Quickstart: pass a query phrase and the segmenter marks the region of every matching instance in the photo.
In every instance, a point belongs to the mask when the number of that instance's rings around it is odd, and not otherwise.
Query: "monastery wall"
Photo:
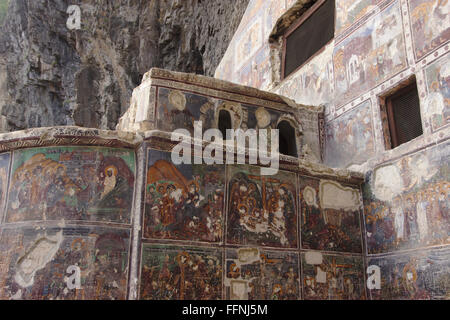
[[[319,133],[321,108],[302,106],[278,95],[205,77],[152,69],[134,92],[130,109],[123,117],[117,131],[64,127],[33,129],[0,135],[0,183],[1,187],[0,244],[0,299],[328,299],[366,299],[364,257],[361,184],[364,176],[345,170],[333,170],[319,163],[314,150],[320,154]],[[190,134],[195,132],[193,121],[202,120],[204,129],[217,128],[217,114],[225,108],[233,115],[233,128],[252,129],[275,128],[280,119],[288,119],[296,130],[298,157],[280,155],[279,170],[275,175],[261,175],[262,160],[254,164],[179,164],[173,161],[171,151],[178,144],[170,139],[173,129],[183,128]],[[185,140],[184,147],[198,147],[198,140]],[[207,140],[200,140],[203,151],[210,145]],[[252,149],[240,151],[248,156]]]
[[[324,106],[324,164],[336,168],[349,168],[366,174],[364,190],[365,241],[367,245],[367,264],[381,266],[382,289],[369,290],[368,297],[392,299],[448,298],[450,290],[450,249],[449,185],[448,156],[450,80],[449,68],[450,2],[423,0],[336,0],[334,39],[296,71],[281,80],[281,37],[284,31],[316,1],[306,0],[266,1],[254,0],[249,5],[241,23],[216,73],[217,78],[252,86],[284,95],[301,104]],[[385,107],[381,98],[414,80],[416,81],[420,102],[423,135],[389,151],[389,129],[386,125]]]

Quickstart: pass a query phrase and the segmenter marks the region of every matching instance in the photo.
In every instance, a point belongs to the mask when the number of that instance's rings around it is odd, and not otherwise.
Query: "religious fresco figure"
[[[143,259],[141,271],[141,276],[140,299],[169,300],[215,300],[221,298],[221,287],[222,283],[221,278],[222,269],[221,264],[221,255],[213,250],[208,249],[167,247],[152,245],[145,245],[143,250]]]
[[[146,185],[144,224],[144,238],[149,238],[214,242],[221,242],[222,236],[224,197],[224,166],[216,165],[210,166],[192,165],[173,165],[170,160],[170,153],[150,149]]]
[[[348,211],[329,208],[322,208],[319,198],[319,192],[320,180],[311,177],[301,176],[299,181],[301,213],[300,217],[302,225],[301,234],[302,248],[306,249],[338,251],[343,252],[362,252],[362,247],[360,233],[361,232],[360,225],[359,210],[352,210]],[[375,219],[374,223],[367,226],[368,232],[372,232],[372,237],[377,237],[377,225]]]
[[[0,293],[0,299],[77,300],[122,300],[126,298],[128,271],[129,231],[98,227],[67,226],[63,228],[55,227],[45,227],[38,230],[33,228],[13,229],[3,232],[0,238],[0,249],[4,252],[5,270],[0,273],[5,276],[5,288]],[[77,270],[73,274],[68,270]]]
[[[257,244],[275,247],[296,247],[297,243],[296,234],[297,219],[295,193],[295,185],[291,182],[296,176],[292,176],[289,182],[289,173],[280,173],[277,175],[269,177],[263,177],[252,173],[253,167],[249,166],[235,166],[229,176],[229,180],[228,237],[228,243],[251,244]]]
[[[364,280],[361,278],[364,272],[362,258],[354,256],[337,256],[321,254],[321,261],[309,261],[306,255],[302,253],[302,261],[304,276],[305,299],[310,300],[357,300],[364,299],[365,295],[364,290]]]
[[[383,165],[370,174],[371,183],[366,183],[364,193],[366,194],[364,202],[366,222],[366,236],[369,254],[416,248],[420,246],[440,245],[448,243],[448,229],[450,225],[448,202],[448,183],[447,178],[448,164],[442,160],[447,158],[448,146],[446,145],[438,149],[432,148],[400,159],[389,166]],[[377,192],[377,185],[372,189],[374,183],[373,178],[380,168],[386,168],[393,167],[393,172],[398,172],[402,182],[387,193]],[[384,225],[383,232],[374,229],[375,224]],[[394,237],[385,230],[390,230],[389,224],[393,225]]]
[[[300,292],[299,287],[299,273],[298,258],[297,254],[285,252],[286,253],[271,251],[260,251],[257,249],[249,249],[252,251],[251,258],[245,257],[239,249],[237,251],[229,249],[227,252],[226,264],[227,268],[225,277],[226,299],[265,300],[298,300]]]
[[[128,150],[91,147],[87,148],[73,147],[50,147],[48,148],[34,148],[18,151],[14,153],[13,167],[6,218],[10,222],[19,221],[42,220],[83,220],[112,221],[122,223],[129,223],[134,185],[134,153]]]

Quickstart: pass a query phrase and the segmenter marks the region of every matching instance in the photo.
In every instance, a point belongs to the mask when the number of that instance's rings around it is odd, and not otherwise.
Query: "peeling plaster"
[[[14,279],[21,287],[26,288],[33,285],[36,272],[42,269],[52,260],[59,248],[63,240],[62,231],[61,231],[53,237],[48,237],[48,236],[38,239],[28,251],[17,261],[17,271]]]
[[[352,188],[344,187],[340,184],[336,182],[326,180],[328,181],[321,181],[320,186],[320,190],[319,194],[321,206],[324,209],[332,209],[350,211],[356,211],[360,209],[362,205],[360,199],[358,190]]]

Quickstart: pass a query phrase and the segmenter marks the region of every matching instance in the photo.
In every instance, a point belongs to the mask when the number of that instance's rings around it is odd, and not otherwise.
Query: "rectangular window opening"
[[[297,21],[286,33],[284,37],[283,68],[283,79],[295,71],[326,45],[334,37],[335,21],[335,0],[318,0],[309,10],[300,17]]]
[[[392,149],[397,147],[422,135],[423,133],[422,122],[420,110],[420,103],[416,83],[414,82],[384,98],[385,102],[390,139],[390,146]]]

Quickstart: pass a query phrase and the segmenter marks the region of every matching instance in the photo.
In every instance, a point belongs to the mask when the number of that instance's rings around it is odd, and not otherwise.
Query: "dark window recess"
[[[420,103],[416,83],[413,83],[391,95],[386,98],[387,111],[388,115],[389,128],[391,136],[391,146],[394,148],[415,138],[422,135],[423,131],[420,110]]]
[[[277,128],[279,131],[279,152],[282,154],[290,156],[297,157],[298,156],[295,136],[295,129],[286,121],[282,121],[278,124]]]
[[[231,115],[230,114],[227,110],[220,110],[219,114],[218,127],[218,128],[221,132],[224,140],[226,139],[226,130],[228,129],[232,129]]]
[[[284,58],[285,62],[284,71],[284,78],[290,74],[303,64],[334,37],[335,19],[335,0],[327,0],[303,22],[293,31],[287,34],[286,38]]]

